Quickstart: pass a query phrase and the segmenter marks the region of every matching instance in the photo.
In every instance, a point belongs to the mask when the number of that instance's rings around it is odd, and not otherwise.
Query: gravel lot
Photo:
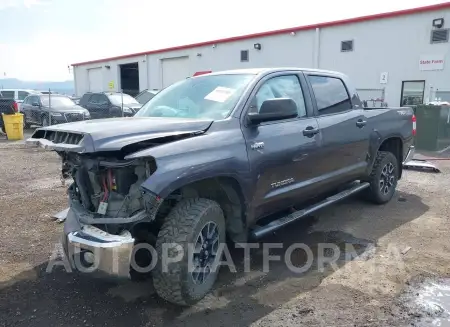
[[[0,140],[0,223],[3,231],[0,240],[0,326],[250,326],[407,326],[418,316],[402,309],[402,294],[411,280],[423,276],[448,277],[450,264],[449,183],[450,161],[439,161],[442,174],[436,174],[407,171],[395,197],[387,206],[373,206],[355,198],[324,210],[314,218],[298,223],[262,241],[270,243],[284,242],[284,249],[272,250],[273,254],[282,254],[288,246],[294,243],[307,243],[315,254],[319,243],[333,243],[343,250],[336,266],[319,271],[316,266],[301,275],[289,270],[284,262],[270,262],[270,272],[263,273],[262,249],[252,251],[252,272],[243,274],[243,255],[238,249],[231,253],[239,271],[234,274],[223,268],[214,292],[194,307],[182,309],[168,304],[156,297],[150,282],[138,283],[109,281],[65,272],[62,267],[55,267],[51,273],[46,273],[50,254],[59,240],[62,225],[50,220],[51,215],[65,208],[67,203],[64,189],[59,182],[60,161],[55,154],[38,149],[27,148],[19,143],[9,143]],[[345,244],[351,244],[362,257],[352,261],[345,261]],[[297,266],[305,263],[305,256],[295,252],[292,260]]]

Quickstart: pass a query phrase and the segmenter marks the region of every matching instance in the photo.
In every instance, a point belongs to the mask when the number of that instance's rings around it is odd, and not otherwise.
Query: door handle
[[[363,120],[359,120],[356,122],[356,126],[360,128],[364,127],[367,123],[367,121]]]
[[[304,130],[303,131],[303,135],[307,137],[312,137],[317,134],[319,133],[319,129],[317,128],[311,127],[313,126],[309,126]]]

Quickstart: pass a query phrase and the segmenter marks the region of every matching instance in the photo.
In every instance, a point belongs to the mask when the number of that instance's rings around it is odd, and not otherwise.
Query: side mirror
[[[297,105],[296,105],[295,101],[289,98],[275,98],[273,99],[265,100],[262,105],[259,112],[255,113],[249,113],[248,118],[251,124],[258,124],[262,122],[270,121],[274,121],[293,118],[297,117],[298,115]]]
[[[38,102],[34,102],[33,101],[32,106],[39,107],[40,107],[40,104]]]

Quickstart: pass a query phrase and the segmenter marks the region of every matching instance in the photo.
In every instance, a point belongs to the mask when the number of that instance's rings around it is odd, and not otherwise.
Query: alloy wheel
[[[205,224],[198,235],[194,245],[193,260],[193,265],[192,278],[195,284],[202,284],[205,282],[212,271],[213,265],[216,258],[219,246],[219,230],[217,224],[210,221]]]
[[[395,182],[395,169],[394,165],[390,162],[385,165],[381,171],[381,173],[379,183],[379,188],[381,192],[385,195],[389,193],[394,186]]]

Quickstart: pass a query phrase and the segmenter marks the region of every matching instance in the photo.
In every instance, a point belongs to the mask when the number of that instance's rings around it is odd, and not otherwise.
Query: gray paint
[[[369,110],[362,109],[360,101],[348,77],[340,73],[306,69],[281,68],[252,70],[255,76],[238,102],[229,118],[215,122],[165,118],[120,118],[68,124],[38,129],[29,142],[36,142],[36,135],[49,130],[77,132],[85,134],[85,152],[95,152],[119,150],[124,146],[138,142],[172,134],[186,133],[187,138],[158,145],[127,155],[124,159],[154,158],[158,168],[142,185],[142,189],[164,198],[178,188],[196,181],[211,177],[227,177],[235,179],[241,187],[247,204],[247,217],[249,225],[257,218],[285,208],[294,203],[329,190],[344,183],[367,176],[371,170],[376,153],[383,141],[391,137],[397,137],[403,141],[403,159],[412,141],[412,110],[408,108],[388,108]],[[307,117],[263,123],[257,126],[250,126],[247,120],[249,101],[255,94],[262,83],[269,78],[287,74],[298,74],[306,101]],[[347,111],[323,116],[317,116],[317,105],[311,87],[306,77],[309,73],[340,78],[345,82],[352,104]],[[312,137],[304,136],[301,132],[310,126],[318,128],[320,132]],[[293,181],[274,189],[270,184],[289,179]],[[264,141],[264,149],[252,149],[252,144]],[[356,125],[359,120],[367,121],[366,125],[360,128]],[[67,151],[79,151],[77,147],[67,146]],[[56,150],[64,150],[64,144],[56,144]],[[250,71],[225,72],[228,73],[247,73]]]

